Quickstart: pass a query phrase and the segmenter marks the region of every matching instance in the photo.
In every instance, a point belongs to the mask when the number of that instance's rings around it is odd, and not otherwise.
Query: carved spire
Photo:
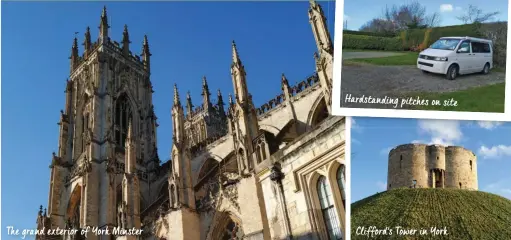
[[[210,95],[209,89],[207,81],[206,76],[203,76],[202,80],[203,92],[202,94],[205,95]]]
[[[217,105],[219,112],[223,118],[224,115],[225,117],[224,103],[222,95],[220,89],[218,89],[217,94]]]
[[[240,64],[241,66],[241,59],[240,59],[238,51],[236,45],[235,41],[233,39],[232,44],[232,52],[233,64]]]
[[[217,91],[217,104],[218,106],[222,106],[224,105],[223,98],[221,92],[221,91],[219,88]]]
[[[150,52],[148,40],[147,35],[144,35],[143,45],[142,50],[142,55],[144,67],[147,72],[150,72],[150,58],[151,54]]]
[[[231,66],[231,76],[233,81],[233,85],[235,92],[236,101],[243,105],[249,102],[250,100],[248,96],[249,95],[248,90],[246,79],[246,73],[244,67],[241,62],[241,60],[235,43],[233,40],[232,44],[233,58],[233,62]]]
[[[187,94],[186,98],[187,100],[187,106],[186,104],[187,112],[187,116],[191,116],[192,115],[193,107],[192,101],[190,93],[190,91],[188,91]]]
[[[181,106],[179,95],[178,91],[177,84],[174,84],[174,106]]]
[[[317,2],[314,0],[309,0],[310,6],[311,8],[315,8],[317,6]]]
[[[229,93],[229,99],[228,100],[230,105],[233,105],[233,99],[232,94]]]
[[[210,95],[209,89],[207,81],[206,76],[203,76],[202,81],[202,87],[203,105],[204,109],[207,109],[211,106]]]
[[[309,20],[311,24],[313,32],[320,55],[324,52],[331,54],[333,54],[333,46],[327,24],[325,15],[320,5],[314,0],[310,0],[309,14]]]
[[[87,27],[86,30],[84,38],[84,43],[83,43],[85,54],[88,54],[92,49],[92,44],[91,40],[90,27]]]
[[[179,97],[178,91],[177,84],[174,84],[174,105],[172,108],[172,114],[173,136],[173,141],[174,143],[181,142],[183,141],[184,131],[184,117],[183,108],[180,102]]]
[[[76,68],[79,62],[78,42],[78,41],[76,37],[75,37],[73,41],[73,42],[70,59],[71,59],[71,72]]]
[[[122,43],[122,50],[124,55],[129,55],[130,51],[129,48],[129,44],[131,43],[129,39],[128,27],[125,23],[124,27]]]
[[[99,38],[103,41],[108,41],[109,38],[108,33],[109,26],[108,21],[106,6],[104,6],[101,16],[100,25],[100,31]]]
[[[281,80],[282,86],[286,86],[289,87],[289,84],[287,79],[284,73],[282,73]]]
[[[284,73],[282,73],[281,82],[282,90],[284,93],[285,98],[288,99],[289,99],[291,94],[290,89],[290,87],[287,79]]]
[[[41,216],[42,216],[43,212],[43,207],[41,204],[39,210],[38,215]]]

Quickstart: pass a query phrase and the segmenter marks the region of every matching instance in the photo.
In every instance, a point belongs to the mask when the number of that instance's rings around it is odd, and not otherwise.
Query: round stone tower
[[[462,147],[456,146],[449,146],[418,144],[404,144],[393,148],[389,153],[387,189],[406,187],[427,188],[454,188],[474,190],[478,190],[476,157],[473,152]]]

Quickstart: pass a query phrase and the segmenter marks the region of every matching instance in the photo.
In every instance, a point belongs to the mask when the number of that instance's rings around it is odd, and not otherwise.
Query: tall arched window
[[[259,145],[257,145],[256,148],[255,152],[256,150],[257,163],[260,163],[262,161],[261,150]]]
[[[345,180],[344,167],[342,164],[338,169],[336,175],[337,182],[339,189],[341,193],[342,199],[343,207],[345,207]]]
[[[319,200],[324,223],[327,231],[329,240],[342,240],[342,234],[340,225],[340,221],[334,206],[333,198],[331,189],[327,181],[326,177],[322,176],[318,179],[317,187]]]
[[[320,102],[315,109],[313,114],[311,123],[312,127],[314,127],[318,125],[329,116],[329,114],[327,106],[324,98],[323,97],[320,101]]]
[[[172,184],[170,188],[170,203],[171,207],[174,207],[176,203],[175,192],[175,186]]]
[[[129,102],[129,100],[126,95],[122,95],[116,100],[115,117],[115,135],[116,143],[121,147],[125,147],[125,141],[127,136],[128,128],[128,124],[131,119],[132,115],[132,111]]]

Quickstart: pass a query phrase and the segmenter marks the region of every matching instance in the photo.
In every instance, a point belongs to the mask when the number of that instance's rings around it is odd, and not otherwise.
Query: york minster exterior
[[[344,165],[345,117],[331,116],[331,104],[333,45],[320,4],[311,1],[308,13],[318,51],[310,55],[316,59],[315,74],[291,86],[285,75],[281,76],[282,93],[259,107],[254,106],[247,82],[250,76],[245,74],[242,50],[233,42],[231,72],[234,95],[225,97],[219,92],[210,92],[206,77],[203,81],[201,106],[193,107],[191,98],[174,86],[171,114],[173,133],[171,160],[162,164],[157,153],[156,131],[157,124],[152,101],[152,85],[150,79],[151,54],[147,35],[144,40],[141,56],[131,53],[128,29],[125,27],[121,44],[111,40],[108,34],[108,17],[105,7],[101,16],[98,40],[93,42],[88,27],[84,39],[84,52],[79,55],[77,38],[72,45],[70,77],[67,83],[65,108],[61,111],[59,149],[52,157],[48,206],[40,209],[37,218],[37,229],[83,229],[87,227],[133,229],[143,229],[142,235],[122,235],[98,236],[90,232],[85,236],[77,235],[55,236],[39,235],[37,239],[164,239],[168,240],[287,239],[337,240],[345,238],[345,170]],[[211,94],[217,94],[217,102],[210,101]]]

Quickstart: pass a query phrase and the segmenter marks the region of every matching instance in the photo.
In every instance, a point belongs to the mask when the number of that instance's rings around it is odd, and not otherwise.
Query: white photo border
[[[336,0],[335,21],[334,50],[332,104],[332,114],[342,116],[367,117],[405,118],[428,119],[463,120],[490,121],[511,121],[511,81],[509,81],[511,74],[508,74],[507,69],[511,69],[510,55],[511,51],[509,47],[507,48],[506,63],[505,88],[505,94],[504,113],[470,112],[443,111],[425,110],[388,109],[364,108],[351,108],[341,107],[341,91],[342,53],[342,49],[344,21],[344,0]],[[511,39],[510,35],[511,31],[509,27],[509,15],[508,18],[508,31],[507,46],[511,46]],[[511,4],[508,0],[508,16],[511,11]]]

